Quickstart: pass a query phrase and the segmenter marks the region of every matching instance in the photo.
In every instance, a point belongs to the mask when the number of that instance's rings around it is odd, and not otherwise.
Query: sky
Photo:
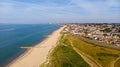
[[[38,23],[120,23],[120,0],[0,0],[0,23],[31,23],[29,24]]]

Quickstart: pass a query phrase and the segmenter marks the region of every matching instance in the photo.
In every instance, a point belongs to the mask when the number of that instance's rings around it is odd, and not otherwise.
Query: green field
[[[81,51],[87,54],[93,58],[94,60],[95,58],[95,61],[102,65],[104,67],[108,67],[112,64],[109,64],[120,56],[120,51],[118,50],[111,49],[97,46],[87,43],[79,39],[74,36],[70,35],[67,35],[66,37],[67,39],[72,41],[74,46],[75,47]]]
[[[48,59],[50,60],[48,61],[47,61],[40,66],[41,67],[90,67],[90,65],[83,60],[80,55],[75,52],[71,46],[68,40],[67,42],[66,39],[62,38],[60,42],[56,48],[51,52]]]
[[[116,61],[115,66],[116,67],[120,67],[120,59]]]
[[[43,67],[90,67],[90,65],[82,59],[82,58],[73,48],[73,47],[79,51],[77,52],[82,52],[88,55],[89,56],[88,58],[96,64],[96,63],[102,67],[109,67],[113,64],[112,62],[116,60],[116,59],[120,57],[120,51],[118,50],[111,49],[103,47],[100,47],[86,42],[81,40],[76,37],[69,34],[68,34],[64,36],[60,39],[59,43],[55,49],[50,53],[49,58],[48,56],[49,61],[47,61],[40,66]],[[119,59],[116,63],[115,61],[115,67],[120,67],[119,64],[120,64],[120,60]],[[72,45],[71,43],[72,41]]]

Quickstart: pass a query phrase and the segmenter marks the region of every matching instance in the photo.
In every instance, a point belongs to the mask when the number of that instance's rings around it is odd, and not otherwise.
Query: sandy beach
[[[61,28],[55,31],[50,35],[47,37],[49,38],[47,38],[42,42],[39,44],[38,44],[35,46],[31,48],[29,49],[31,50],[29,50],[23,55],[16,60],[8,66],[11,67],[39,67],[40,65],[41,64],[46,61],[48,53],[49,53],[49,51],[55,47],[57,42],[58,41],[60,37],[60,33],[64,27],[61,27]]]

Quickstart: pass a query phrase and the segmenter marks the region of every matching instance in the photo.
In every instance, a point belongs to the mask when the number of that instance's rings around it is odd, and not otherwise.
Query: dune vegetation
[[[53,49],[51,53],[50,53],[47,61],[40,66],[41,67],[90,67],[90,65],[84,61],[82,57],[75,51],[74,50],[70,44],[70,42],[65,39],[67,38],[63,36],[63,37],[59,42],[57,46],[56,45],[55,49]]]
[[[119,60],[120,56],[120,51],[118,50],[108,48],[97,46],[81,40],[79,38],[69,34],[64,34],[61,38],[58,44],[55,48],[55,49],[52,50],[52,53],[51,51],[48,57],[48,61],[47,59],[46,62],[41,65],[41,67],[95,67],[93,66],[100,67],[119,67],[120,59]]]

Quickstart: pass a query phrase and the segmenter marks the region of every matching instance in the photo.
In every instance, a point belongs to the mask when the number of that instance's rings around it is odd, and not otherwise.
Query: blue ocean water
[[[19,48],[22,46],[33,46],[39,43],[44,39],[55,30],[61,27],[59,26],[61,25],[49,24],[10,24],[4,25],[6,24],[2,25],[4,24],[0,25],[0,67],[3,67],[9,63],[12,62],[13,58],[14,59],[24,52],[27,49]]]

